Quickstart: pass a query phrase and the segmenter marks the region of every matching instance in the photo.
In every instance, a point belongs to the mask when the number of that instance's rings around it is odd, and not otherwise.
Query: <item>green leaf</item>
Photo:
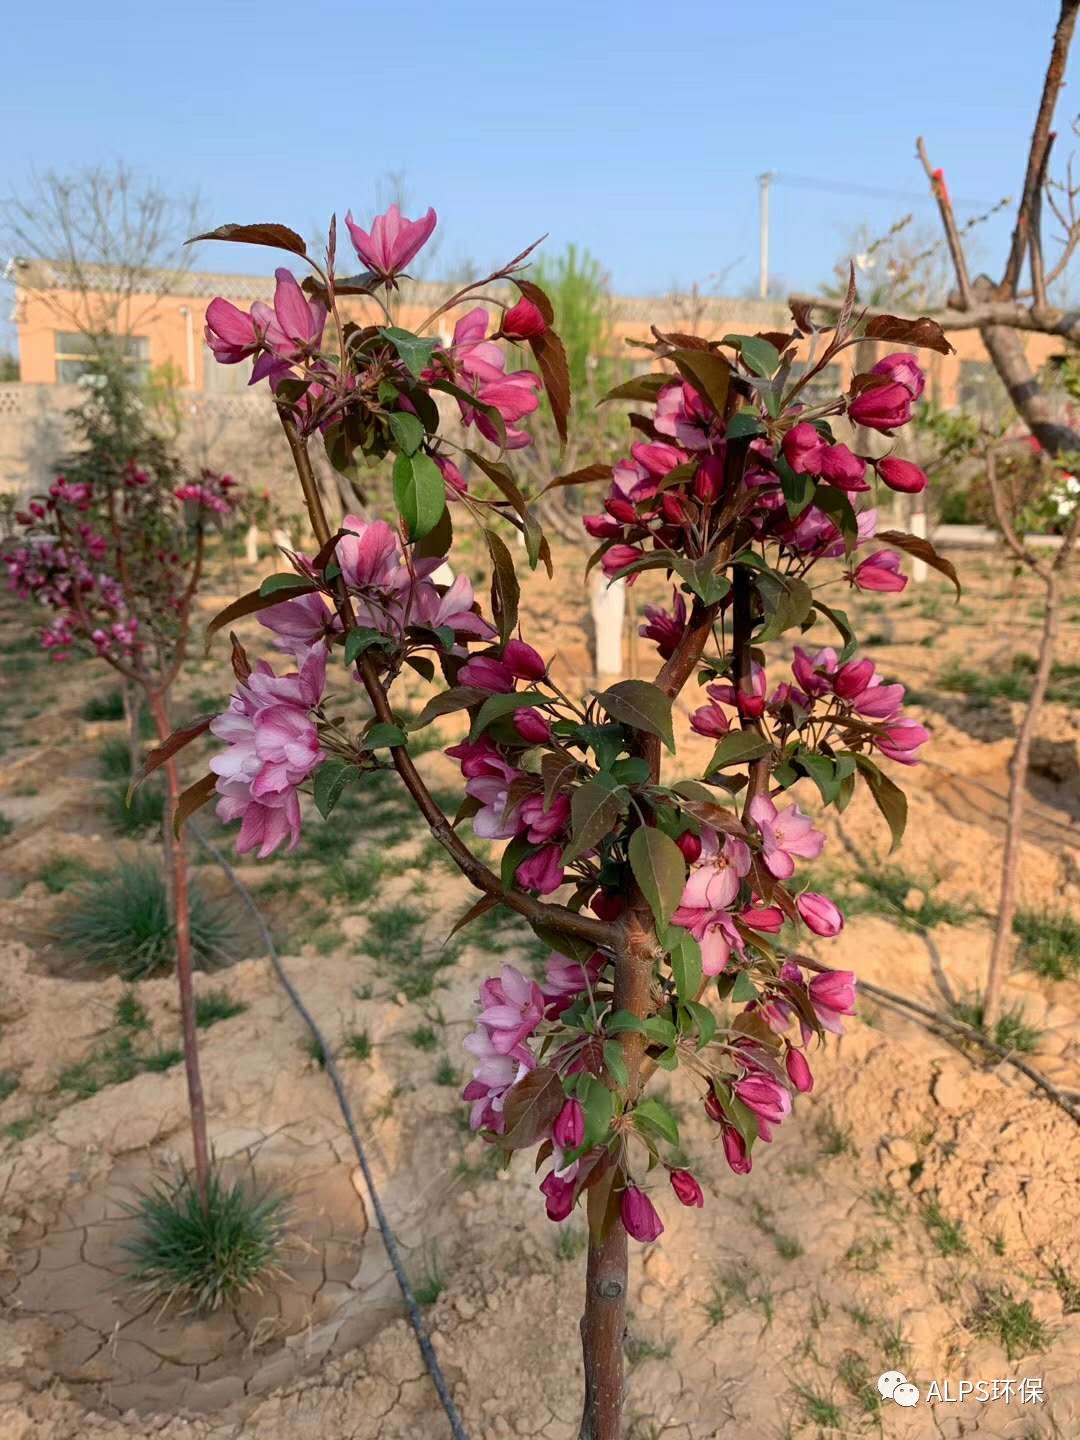
[[[670,568],[674,569],[685,582],[690,590],[702,600],[703,604],[710,605],[717,603],[727,595],[731,588],[731,583],[727,576],[717,574],[715,568],[718,556],[714,551],[694,561],[675,554],[669,556]]]
[[[621,785],[642,785],[648,781],[650,773],[648,762],[642,757],[634,756],[618,760],[611,766],[610,773]]]
[[[620,682],[597,695],[595,700],[612,718],[634,729],[659,736],[670,751],[675,751],[672,716],[672,700],[656,686],[643,680],[632,679]]]
[[[606,392],[598,403],[604,403],[615,400],[644,401],[648,403],[654,403],[660,391],[674,381],[671,373],[651,373],[636,376]]]
[[[634,1124],[638,1127],[654,1130],[672,1145],[679,1145],[679,1132],[676,1118],[664,1103],[655,1097],[649,1097],[636,1105],[633,1111]]]
[[[718,770],[760,759],[769,753],[770,746],[765,737],[754,730],[740,730],[730,732],[718,741],[712,757],[704,773],[707,777]]]
[[[702,1048],[711,1042],[715,1035],[718,1023],[716,1017],[708,1007],[698,1002],[691,1000],[687,1000],[684,1005],[695,1021],[699,1036],[698,1049]]]
[[[411,456],[402,454],[397,457],[393,469],[393,488],[396,507],[404,522],[410,540],[420,540],[435,528],[445,511],[445,483],[441,472],[430,456],[421,453]]]
[[[844,542],[846,551],[850,553],[858,542],[858,523],[854,509],[846,493],[828,485],[822,485],[817,488],[814,502],[817,508],[826,513],[839,530]]]
[[[855,758],[852,754],[836,758],[799,748],[792,757],[794,763],[816,783],[825,805],[835,804],[838,800],[843,782],[853,774],[855,767]]]
[[[643,1020],[626,1010],[620,1010],[615,1012],[605,1021],[604,1026],[605,1033],[612,1035],[627,1031],[644,1033],[646,1028]]]
[[[521,692],[489,695],[480,708],[470,730],[469,741],[475,741],[491,723],[519,708],[525,708],[547,703],[547,698],[539,691],[532,690]]]
[[[603,1046],[604,1066],[619,1087],[624,1089],[629,1083],[629,1074],[619,1044],[614,1041],[606,1041]]]
[[[501,537],[492,530],[484,529],[484,536],[492,563],[492,590],[491,594],[492,614],[504,645],[511,637],[516,627],[520,594],[520,588],[513,559]]]
[[[765,623],[754,637],[755,643],[762,643],[777,638],[786,631],[802,624],[807,618],[813,605],[813,593],[805,581],[797,578],[782,577],[774,572],[763,572],[756,577],[755,586],[762,602]]]
[[[295,592],[300,591],[310,591],[316,588],[315,582],[294,572],[280,572],[265,578],[260,584],[258,593],[262,598],[284,590]]]
[[[892,780],[888,778],[868,756],[856,753],[855,762],[869,787],[875,803],[888,824],[892,839],[890,850],[895,850],[902,838],[906,827],[908,808],[906,795]]]
[[[366,627],[358,627],[349,631],[344,648],[344,661],[347,666],[353,665],[360,655],[371,648],[395,649],[394,641],[380,632]]]
[[[423,443],[425,432],[423,426],[417,416],[407,411],[394,411],[389,416],[389,424],[399,451],[408,456],[414,455]]]
[[[488,692],[473,687],[456,686],[433,696],[425,705],[417,717],[408,724],[411,731],[422,729],[438,717],[465,709],[481,703],[487,696]]]
[[[730,418],[725,429],[725,438],[730,439],[740,439],[749,438],[766,433],[758,412],[750,409],[742,409]]]
[[[571,842],[564,851],[563,860],[566,865],[599,843],[613,828],[623,809],[622,788],[610,775],[601,772],[574,791],[571,798]]]
[[[702,350],[680,349],[675,351],[668,357],[676,366],[683,378],[701,393],[720,416],[725,410],[730,383],[731,367],[727,359],[714,351]]]
[[[529,855],[539,848],[530,843],[524,835],[520,835],[511,840],[504,849],[500,864],[500,877],[505,887],[513,886],[515,882],[515,872],[522,861]]]
[[[672,1045],[677,1038],[677,1032],[672,1022],[664,1016],[653,1015],[642,1021],[644,1031],[651,1041],[666,1045]]]
[[[723,337],[722,344],[731,345],[738,349],[745,364],[754,374],[766,378],[772,376],[780,364],[780,353],[770,342],[751,336],[728,334]]]
[[[437,339],[425,339],[398,327],[381,327],[378,333],[393,345],[404,364],[413,375],[419,377],[422,371],[430,366],[433,353],[439,343]]]
[[[628,854],[632,872],[660,928],[666,926],[673,912],[680,902],[686,879],[686,862],[677,844],[660,829],[644,825],[633,832],[629,842]]]
[[[843,664],[854,655],[857,647],[857,638],[846,612],[828,605],[815,595],[814,604],[815,608],[829,619],[838,631],[844,641],[844,646],[838,658],[838,663]]]
[[[602,1082],[588,1076],[590,1082],[585,1088],[585,1094],[581,1096],[581,1086],[579,1082],[579,1095],[582,1100],[585,1124],[584,1147],[590,1149],[606,1140],[611,1124],[613,1113],[613,1094]]]
[[[329,817],[345,789],[348,785],[359,781],[359,772],[355,765],[341,760],[329,759],[322,764],[315,773],[313,784],[313,795],[316,806],[323,818]]]
[[[405,732],[397,725],[386,722],[377,722],[365,733],[363,740],[366,748],[373,749],[404,746],[406,742]]]
[[[789,516],[795,521],[813,501],[817,487],[815,479],[811,475],[797,474],[783,459],[777,459],[776,463]]]
[[[758,993],[745,971],[740,971],[735,978],[729,997],[735,1003],[749,1003],[758,999]]]
[[[697,1000],[703,977],[702,958],[700,946],[689,932],[684,932],[670,952],[672,970],[679,999],[685,1004],[689,1004]]]

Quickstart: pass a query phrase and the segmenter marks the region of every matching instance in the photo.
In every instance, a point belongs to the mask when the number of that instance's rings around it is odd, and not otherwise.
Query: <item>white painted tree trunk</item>
[[[602,575],[597,574],[592,581],[591,607],[595,632],[595,669],[598,677],[623,674],[623,641],[626,600],[626,580],[618,580],[609,585]]]
[[[911,518],[911,533],[921,538],[925,539],[927,535],[927,513],[925,508],[919,508],[914,511]],[[914,559],[912,567],[912,578],[914,583],[921,584],[925,582],[928,576],[928,568],[926,562],[920,559]]]
[[[248,565],[255,565],[258,560],[258,527],[253,524],[248,527],[245,537],[245,560]]]

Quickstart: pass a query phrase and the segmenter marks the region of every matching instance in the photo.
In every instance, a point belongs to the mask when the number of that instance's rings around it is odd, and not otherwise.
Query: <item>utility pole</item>
[[[775,172],[765,172],[757,177],[759,186],[760,240],[759,263],[759,297],[763,300],[768,299],[769,259],[769,188]]]

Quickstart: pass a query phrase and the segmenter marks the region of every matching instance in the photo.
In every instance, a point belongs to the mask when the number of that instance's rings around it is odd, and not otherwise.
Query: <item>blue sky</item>
[[[311,234],[333,210],[370,214],[380,175],[403,170],[418,209],[433,203],[440,215],[441,262],[503,260],[546,230],[554,250],[574,241],[597,255],[622,293],[653,293],[722,275],[725,292],[740,291],[757,278],[757,173],[764,171],[922,194],[913,138],[921,131],[957,197],[991,201],[1018,190],[1057,0],[908,0],[898,7],[840,0],[758,3],[552,0],[530,5],[414,0],[408,4],[289,5],[280,0],[190,0],[183,5],[55,0],[11,7],[4,29],[10,63],[0,90],[0,194],[19,192],[32,169],[65,171],[121,159],[180,193],[199,190],[206,222],[278,219]],[[772,268],[790,287],[808,288],[826,276],[861,221],[878,232],[909,208],[930,225],[931,207],[778,183],[772,195]],[[266,270],[271,252],[204,247],[199,268]],[[999,269],[1006,237],[1001,224],[984,229],[976,263]],[[1060,118],[1065,138],[1076,104],[1065,91]]]

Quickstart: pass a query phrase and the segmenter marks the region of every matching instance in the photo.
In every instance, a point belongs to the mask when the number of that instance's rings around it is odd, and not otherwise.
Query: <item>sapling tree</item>
[[[854,313],[852,285],[837,324],[822,330],[797,306],[790,332],[705,339],[652,331],[653,370],[612,392],[633,405],[629,458],[551,478],[547,487],[607,484],[602,510],[583,519],[607,578],[662,570],[673,584],[671,608],[648,607],[642,633],[659,651],[655,678],[623,680],[595,694],[569,694],[522,632],[515,558],[503,535],[522,532],[521,564],[552,566],[550,551],[513,468],[541,383],[533,369],[512,370],[507,347],[530,346],[561,434],[571,397],[549,297],[523,272],[527,254],[447,299],[413,334],[393,323],[395,283],[435,227],[435,214],[410,222],[393,207],[366,231],[347,221],[363,272],[339,279],[334,222],[325,259],[309,256],[300,237],[282,225],[225,225],[213,238],[281,246],[310,269],[302,284],[279,268],[274,303],[244,313],[219,298],[207,310],[207,339],[222,363],[249,362],[270,384],[311,522],[315,546],[213,619],[211,633],[255,613],[287,660],[254,662],[233,637],[238,686],[227,711],[208,726],[226,745],[192,795],[216,793],[219,817],[240,823],[237,849],[265,855],[299,841],[303,790],[323,816],[371,771],[393,766],[439,844],[480,894],[455,929],[499,905],[524,917],[551,950],[542,983],[509,964],[481,985],[477,1029],[464,1041],[476,1068],[464,1093],[473,1127],[507,1154],[535,1149],[540,1193],[553,1222],[585,1208],[590,1232],[582,1338],[585,1379],[582,1437],[612,1440],[621,1433],[628,1237],[652,1243],[664,1230],[656,1200],[662,1176],[681,1205],[702,1206],[705,1197],[673,1112],[646,1088],[657,1071],[685,1073],[735,1174],[743,1174],[814,1082],[807,1050],[854,1012],[855,979],[799,952],[799,932],[834,937],[844,920],[834,901],[799,882],[799,863],[819,855],[826,839],[799,803],[806,791],[842,810],[864,783],[899,841],[907,803],[881,762],[912,765],[928,731],[902,714],[903,691],[862,658],[841,601],[844,589],[902,591],[904,549],[956,579],[925,539],[877,530],[872,481],[913,492],[926,482],[916,465],[889,456],[868,462],[833,435],[834,420],[890,435],[908,422],[925,378],[911,349],[885,356],[841,395],[808,405],[805,387],[841,350],[863,339],[948,350],[936,324]],[[309,455],[316,442],[338,466],[383,458],[392,465],[397,517],[328,523]],[[463,732],[446,753],[460,764],[464,794],[455,816],[444,814],[414,762],[411,736],[445,716]],[[463,574],[447,587],[432,578],[464,524],[478,525],[492,563],[488,615]],[[699,779],[665,778],[677,741],[672,705],[689,684],[703,687],[691,728],[716,743]],[[500,494],[482,501],[467,489],[435,401],[450,398],[476,441],[466,452]],[[764,645],[820,622],[836,629],[835,644],[795,649],[789,672],[768,674]],[[344,319],[339,298],[361,289],[385,307],[385,325],[360,327]],[[407,666],[433,690],[415,719],[398,698]],[[470,849],[466,831],[506,845],[496,870]],[[508,279],[520,298],[506,306],[484,288]],[[361,693],[370,713],[349,720],[347,697]],[[457,317],[448,343],[434,329],[446,311]]]
[[[185,478],[168,450],[148,430],[128,373],[106,357],[86,380],[87,394],[78,416],[86,444],[44,495],[33,497],[16,517],[21,533],[3,552],[10,585],[20,595],[48,611],[40,642],[59,663],[79,654],[95,657],[116,672],[130,689],[142,697],[153,720],[158,746],[145,761],[147,770],[164,766],[168,804],[163,834],[171,903],[197,1191],[205,1204],[210,1164],[194,1008],[187,858],[182,834],[173,832],[169,817],[184,815],[170,716],[170,691],[183,665],[203,566],[207,525],[232,510],[233,479],[204,470],[195,482]]]

